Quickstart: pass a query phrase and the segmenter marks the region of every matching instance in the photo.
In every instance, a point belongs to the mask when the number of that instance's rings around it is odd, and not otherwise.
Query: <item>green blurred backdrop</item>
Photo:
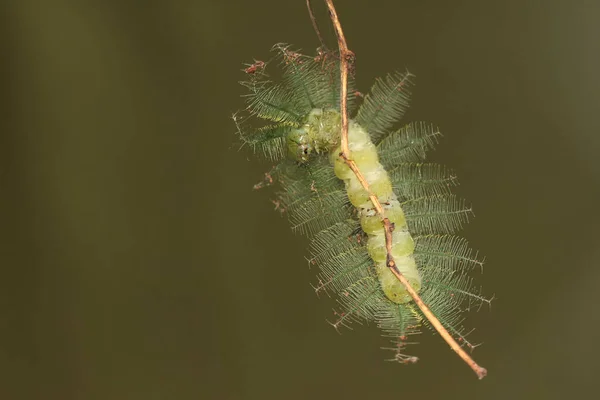
[[[1,282],[0,291],[0,399],[390,399],[566,399],[593,393],[593,380],[600,371],[600,321],[596,292],[600,279],[597,205],[600,199],[600,78],[600,3],[589,1],[336,1],[350,46],[356,52],[358,86],[365,92],[375,77],[404,66],[417,75],[413,106],[406,119],[425,119],[439,124],[446,136],[431,159],[454,167],[462,181],[458,193],[473,203],[476,217],[463,233],[487,259],[485,274],[479,279],[487,294],[497,296],[492,309],[470,314],[467,324],[476,328],[472,340],[485,342],[473,353],[490,374],[481,383],[437,337],[426,332],[412,350],[422,361],[409,367],[384,362],[383,340],[374,326],[358,327],[339,336],[327,323],[334,301],[316,298],[309,285],[315,274],[304,261],[306,240],[295,236],[268,200],[271,194],[250,190],[268,167],[234,145],[234,128],[228,116],[242,106],[241,62],[268,58],[271,45],[282,40],[310,52],[318,45],[302,0],[207,1],[13,1],[0,5],[1,95],[0,141]],[[317,14],[331,44],[335,43],[322,3],[315,0]]]

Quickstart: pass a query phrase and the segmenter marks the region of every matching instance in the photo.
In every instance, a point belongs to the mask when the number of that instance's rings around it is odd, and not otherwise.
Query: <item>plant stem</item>
[[[348,143],[348,119],[347,102],[349,63],[355,56],[348,48],[341,24],[332,0],[324,0],[327,5],[336,34],[340,53],[340,74],[341,86],[340,109],[341,117],[341,151],[340,156],[354,173],[361,184],[367,192],[373,205],[384,224],[387,255],[387,266],[406,289],[423,314],[442,337],[450,346],[469,366],[477,375],[481,379],[486,376],[487,370],[476,363],[454,339],[441,323],[398,269],[391,253],[392,245],[392,236],[393,226],[385,215],[379,199],[370,190],[368,183],[355,163],[351,158]],[[307,2],[310,11],[310,1]],[[312,10],[310,13],[313,20]]]
[[[310,18],[314,29],[321,44],[321,50],[325,52],[327,49],[325,42],[318,27],[318,25],[315,17],[314,14],[311,3],[311,0],[306,0],[306,2]]]

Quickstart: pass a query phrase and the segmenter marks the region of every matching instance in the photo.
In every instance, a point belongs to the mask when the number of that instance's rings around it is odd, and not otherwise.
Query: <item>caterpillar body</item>
[[[245,69],[248,79],[241,83],[248,89],[246,117],[235,114],[234,118],[241,141],[277,164],[258,187],[279,183],[276,206],[287,213],[293,229],[310,236],[310,262],[319,266],[320,271],[315,292],[337,293],[340,307],[333,325],[337,328],[355,321],[374,321],[393,342],[394,360],[407,362],[415,359],[404,354],[408,336],[418,332],[421,324],[426,322],[406,290],[386,266],[386,249],[383,223],[369,199],[369,195],[340,156],[339,63],[337,54],[320,54],[314,58],[292,51],[286,45],[273,46],[283,70],[280,83],[272,82],[264,69],[271,63],[257,62]],[[350,155],[384,208],[385,215],[394,225],[392,236],[392,255],[400,271],[446,328],[468,346],[462,325],[462,310],[489,301],[474,290],[468,272],[482,264],[465,240],[454,234],[468,219],[472,210],[450,192],[456,181],[455,174],[441,166],[423,162],[426,154],[435,144],[440,133],[433,125],[421,122],[408,124],[395,131],[390,130],[400,119],[408,106],[412,74],[406,72],[391,74],[377,81],[356,112],[354,82],[350,78],[348,104],[353,117],[349,122],[348,140]],[[269,123],[258,128],[249,127],[248,121],[254,117]]]
[[[367,243],[368,254],[375,263],[378,277],[383,291],[390,300],[396,303],[405,303],[411,300],[406,290],[391,272],[386,264],[387,255],[384,226],[369,197],[369,193],[364,189],[354,173],[339,156],[341,150],[339,144],[336,148],[341,119],[338,110],[315,109],[310,112],[304,125],[290,133],[287,138],[291,156],[301,161],[307,161],[313,149],[329,149],[330,159],[336,176],[344,181],[349,201],[358,211],[360,225],[364,233],[368,236]],[[408,230],[404,213],[398,200],[392,189],[392,185],[386,169],[380,164],[376,148],[366,131],[356,121],[350,121],[348,135],[352,158],[365,177],[372,193],[380,199],[385,211],[385,215],[395,227],[392,237],[392,254],[399,270],[407,279],[417,293],[421,286],[421,279],[413,256],[414,242]]]

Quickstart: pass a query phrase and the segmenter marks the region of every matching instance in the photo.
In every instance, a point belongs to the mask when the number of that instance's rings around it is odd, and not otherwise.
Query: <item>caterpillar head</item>
[[[308,161],[310,156],[314,149],[314,147],[310,140],[306,130],[303,126],[302,128],[295,129],[290,132],[287,137],[287,145],[290,158],[299,162],[303,163]]]
[[[341,125],[341,116],[337,110],[316,108],[312,110],[308,115],[304,124],[300,127],[291,131],[287,137],[287,145],[290,158],[300,162],[305,162],[309,160],[310,155],[314,152],[318,153],[329,152],[332,148],[338,144]]]

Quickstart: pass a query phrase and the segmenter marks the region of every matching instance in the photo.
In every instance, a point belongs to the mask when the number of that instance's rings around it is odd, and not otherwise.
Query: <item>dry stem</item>
[[[327,51],[327,48],[320,31],[315,17],[314,14],[311,3],[311,0],[306,0],[306,2],[310,18],[314,29],[321,44],[321,50],[323,51]]]
[[[391,253],[393,224],[385,216],[384,211],[379,200],[370,190],[368,183],[355,163],[350,157],[350,151],[348,145],[348,121],[347,100],[349,64],[349,60],[355,56],[349,49],[336,11],[332,0],[325,0],[337,36],[340,55],[341,101],[340,107],[342,128],[341,135],[341,156],[356,176],[365,190],[369,193],[369,197],[377,212],[381,216],[384,225],[387,256],[387,265],[391,271],[402,284],[421,311],[431,324],[451,347],[469,366],[477,375],[481,379],[486,376],[487,370],[476,363],[454,339],[428,307],[398,269]],[[310,10],[311,17],[315,21],[312,12]],[[310,9],[310,1],[306,1],[308,5]]]

